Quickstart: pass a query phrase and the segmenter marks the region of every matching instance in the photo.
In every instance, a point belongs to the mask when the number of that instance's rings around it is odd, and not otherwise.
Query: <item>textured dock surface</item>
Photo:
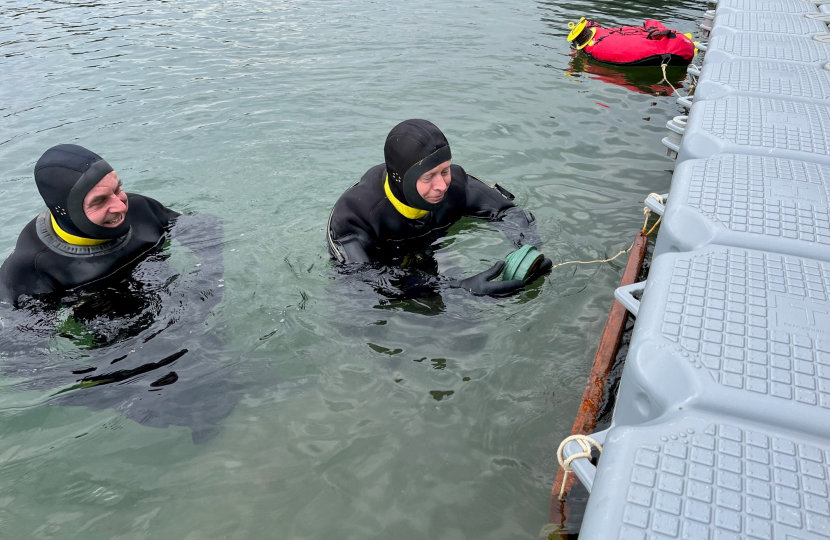
[[[595,469],[585,459],[577,471],[591,491],[580,538],[584,540],[654,540],[673,537],[688,540],[762,539],[813,540],[830,538],[830,72],[824,67],[830,60],[830,45],[812,37],[829,32],[825,23],[804,15],[827,12],[827,7],[800,0],[720,0],[680,149],[667,204],[650,204],[664,214],[647,283],[618,289],[637,318],[610,429],[595,435],[605,446]],[[572,442],[566,453],[579,451]]]

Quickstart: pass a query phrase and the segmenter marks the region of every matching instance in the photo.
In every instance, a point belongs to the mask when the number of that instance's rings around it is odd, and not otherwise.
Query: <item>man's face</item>
[[[423,199],[432,204],[440,202],[445,196],[448,188],[451,182],[451,174],[450,169],[451,161],[446,161],[420,176],[416,183],[417,190]]]
[[[86,217],[94,224],[110,228],[117,227],[125,220],[128,209],[128,201],[126,193],[122,189],[121,182],[114,171],[107,175],[87,193],[83,202],[83,206]]]

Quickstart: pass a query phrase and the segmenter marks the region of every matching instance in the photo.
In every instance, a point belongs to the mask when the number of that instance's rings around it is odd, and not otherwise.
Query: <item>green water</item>
[[[57,143],[79,143],[101,154],[116,168],[127,190],[149,195],[177,210],[215,214],[224,220],[224,296],[207,325],[186,339],[192,354],[221,327],[221,343],[198,375],[160,390],[169,393],[185,384],[208,408],[217,397],[199,383],[214,373],[238,391],[214,436],[195,444],[188,426],[148,427],[125,417],[114,407],[55,405],[52,389],[26,384],[39,373],[4,375],[0,383],[0,538],[168,539],[339,538],[534,538],[548,521],[549,491],[557,471],[555,448],[569,431],[624,260],[608,264],[562,267],[520,296],[499,300],[471,298],[455,290],[424,304],[385,303],[371,289],[342,284],[328,259],[324,237],[327,216],[338,195],[382,159],[382,143],[391,126],[408,117],[429,118],[446,132],[456,161],[478,177],[504,185],[537,217],[544,253],[555,261],[608,257],[629,246],[643,218],[640,203],[649,192],[667,192],[672,166],[660,144],[666,120],[680,112],[655,70],[624,74],[572,59],[565,23],[584,15],[605,24],[638,24],[652,16],[683,32],[693,32],[705,6],[699,2],[522,2],[270,1],[7,1],[0,8],[0,259],[10,254],[20,230],[43,207],[32,179],[32,166],[44,150]],[[445,275],[469,275],[486,269],[512,249],[501,233],[477,221],[455,225],[437,258]],[[44,361],[43,370],[79,356],[84,341],[52,341],[53,361]],[[173,243],[167,252],[186,261],[187,250]],[[172,367],[182,373],[189,369],[184,356]]]

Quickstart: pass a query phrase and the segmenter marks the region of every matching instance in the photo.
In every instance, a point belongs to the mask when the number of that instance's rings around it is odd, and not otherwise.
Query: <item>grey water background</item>
[[[4,1],[0,9],[0,257],[9,256],[21,228],[43,207],[31,177],[34,163],[44,150],[57,143],[79,143],[105,156],[131,191],[151,196],[180,211],[215,214],[224,220],[224,296],[210,320],[222,326],[221,371],[242,393],[214,437],[196,445],[186,425],[159,429],[134,422],[112,408],[55,405],[48,389],[33,389],[19,376],[0,378],[0,538],[173,538],[535,538],[548,519],[549,492],[557,471],[556,446],[569,431],[625,258],[612,263],[559,268],[525,293],[508,299],[478,299],[453,290],[434,302],[386,302],[370,288],[341,282],[328,259],[324,237],[327,216],[338,195],[381,159],[383,139],[394,124],[409,117],[429,118],[447,133],[456,162],[486,181],[501,183],[516,195],[516,202],[536,215],[544,253],[555,261],[606,258],[629,246],[642,220],[640,201],[650,192],[667,192],[672,166],[660,144],[666,120],[680,112],[656,69],[619,74],[574,59],[565,39],[567,22],[585,16],[607,25],[636,24],[653,17],[684,32],[696,32],[702,2],[386,1]],[[512,249],[500,233],[481,222],[456,224],[437,256],[443,274],[468,276],[487,268]],[[84,357],[65,339],[51,343],[55,365]],[[173,259],[187,252],[175,243],[168,248]]]

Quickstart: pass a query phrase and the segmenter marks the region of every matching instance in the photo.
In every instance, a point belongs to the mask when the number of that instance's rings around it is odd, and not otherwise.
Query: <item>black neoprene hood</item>
[[[78,145],[62,144],[51,148],[44,153],[35,165],[34,174],[37,187],[49,210],[63,231],[76,236],[94,239],[113,239],[125,235],[130,230],[129,213],[118,227],[109,228],[98,225],[88,219],[83,208],[83,200],[90,190],[108,174],[113,171],[112,167],[100,156]]]
[[[431,212],[443,203],[445,199],[435,204],[427,202],[417,191],[417,180],[424,173],[451,159],[451,152],[449,144],[443,133],[431,122],[419,119],[410,119],[400,123],[392,129],[386,139],[384,150],[385,162],[390,188],[397,199],[409,206]]]

